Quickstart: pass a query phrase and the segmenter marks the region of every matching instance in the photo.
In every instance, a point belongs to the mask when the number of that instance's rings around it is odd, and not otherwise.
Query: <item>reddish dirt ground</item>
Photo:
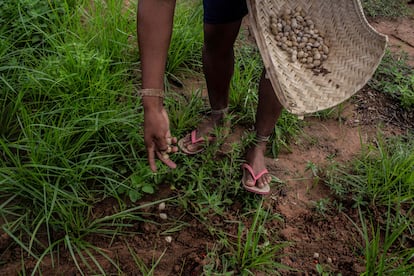
[[[364,271],[359,244],[363,242],[351,220],[358,221],[357,214],[352,212],[332,215],[324,215],[314,211],[314,202],[330,197],[330,191],[321,183],[316,182],[312,172],[306,169],[310,161],[322,168],[329,165],[330,160],[343,163],[351,160],[361,151],[361,143],[369,143],[376,136],[378,124],[382,121],[382,130],[385,134],[396,135],[404,132],[407,127],[412,129],[412,115],[389,112],[397,107],[391,100],[377,93],[364,88],[345,104],[339,118],[321,119],[314,117],[305,118],[304,134],[299,138],[297,143],[290,145],[290,151],[282,151],[277,159],[267,158],[267,165],[270,172],[276,175],[286,183],[282,188],[274,188],[265,201],[266,206],[283,217],[283,223],[276,223],[272,226],[278,230],[281,239],[293,243],[284,249],[285,256],[281,258],[281,262],[302,272],[282,272],[283,275],[314,275],[316,262],[328,266],[330,271],[347,275],[357,275]],[[137,223],[133,229],[137,234],[130,237],[117,238],[113,240],[91,236],[90,241],[105,252],[110,257],[118,260],[118,264],[127,275],[141,275],[130,252],[134,252],[148,265],[162,257],[154,275],[201,275],[203,265],[210,261],[206,257],[207,249],[213,249],[215,242],[203,223],[190,215],[182,216],[183,211],[168,205],[165,211],[169,218],[166,222],[159,217],[157,206],[146,208],[148,218],[159,223],[158,225],[147,222]],[[390,37],[390,49],[397,52],[403,50],[409,54],[409,61],[414,63],[414,25],[412,20],[404,19],[393,21],[379,19],[371,22],[376,29]],[[0,265],[0,275],[16,275],[21,268],[21,251],[18,246],[10,246],[10,239],[0,231],[0,255],[5,264]],[[71,257],[65,249],[59,255],[59,267],[52,267],[50,256],[45,257],[42,266],[43,275],[79,275],[76,268],[70,261]],[[172,242],[167,242],[163,231],[170,228],[174,218],[187,223],[180,231],[172,233]],[[169,185],[161,186],[157,195],[143,199],[139,204],[169,197],[174,194]],[[103,216],[112,212],[117,203],[107,200],[95,208],[96,216]],[[211,221],[229,233],[237,234],[237,227],[213,216]],[[104,257],[97,257],[107,274],[116,273],[112,265]],[[231,222],[240,207],[241,202],[234,202],[232,210],[223,216]],[[31,270],[35,263],[34,259],[28,258],[26,269]]]
[[[409,53],[407,63],[414,67],[414,54],[413,56],[414,48],[414,24],[412,19],[406,18],[400,18],[395,20],[383,20],[385,19],[377,20],[372,20],[371,25],[378,31],[384,34],[388,34],[390,49],[394,52],[398,52],[402,51],[408,53]]]

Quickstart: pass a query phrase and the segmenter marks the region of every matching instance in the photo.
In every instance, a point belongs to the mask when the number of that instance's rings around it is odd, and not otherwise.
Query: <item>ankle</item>
[[[229,109],[228,107],[224,107],[226,108],[218,109],[211,109],[211,115],[221,115],[223,116],[227,114]]]
[[[216,110],[214,109],[211,110],[211,112],[210,117],[212,121],[215,126],[222,125],[223,125],[224,121],[225,118],[228,113],[228,107],[225,108]]]
[[[259,152],[264,155],[265,151],[266,153],[267,146],[267,142],[255,142],[255,143],[251,145],[251,148],[250,146],[251,151],[255,152]]]
[[[259,164],[264,161],[263,157],[264,158],[267,147],[265,142],[261,142],[260,144],[256,143],[252,144],[248,149],[246,153],[246,159],[251,165],[255,164]]]
[[[269,141],[270,137],[270,134],[269,136],[261,135],[256,132],[255,138],[255,142],[258,143],[265,143],[265,144]]]
[[[257,131],[256,134],[254,138],[253,143],[251,146],[251,150],[254,151],[259,151],[264,153],[266,151],[268,140],[269,142],[270,136],[266,136],[257,134]]]

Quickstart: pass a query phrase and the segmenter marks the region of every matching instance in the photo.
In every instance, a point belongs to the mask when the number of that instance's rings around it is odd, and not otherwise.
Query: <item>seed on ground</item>
[[[332,258],[328,257],[327,259],[327,263],[332,263]]]
[[[161,211],[165,209],[166,207],[165,203],[163,202],[159,204],[158,209]]]
[[[160,213],[159,215],[161,219],[166,220],[168,217],[166,213]]]

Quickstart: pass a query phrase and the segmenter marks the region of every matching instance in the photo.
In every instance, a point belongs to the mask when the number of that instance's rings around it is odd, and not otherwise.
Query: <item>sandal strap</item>
[[[146,88],[138,91],[138,95],[142,97],[148,96],[153,97],[157,97],[164,98],[165,96],[164,90],[162,89]]]
[[[249,172],[254,181],[254,184],[256,184],[256,181],[262,177],[265,174],[269,173],[269,172],[266,168],[259,172],[260,173],[255,174],[252,167],[249,164],[245,163],[242,166],[242,168],[247,169]]]
[[[193,145],[197,143],[205,141],[204,137],[201,137],[197,138],[197,130],[193,130],[191,133],[191,142]]]

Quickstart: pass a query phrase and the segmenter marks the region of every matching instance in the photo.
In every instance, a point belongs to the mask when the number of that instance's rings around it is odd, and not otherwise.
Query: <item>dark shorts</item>
[[[210,24],[218,24],[227,23],[239,20],[243,18],[248,12],[246,2],[246,0],[203,0],[204,14],[204,22]]]

